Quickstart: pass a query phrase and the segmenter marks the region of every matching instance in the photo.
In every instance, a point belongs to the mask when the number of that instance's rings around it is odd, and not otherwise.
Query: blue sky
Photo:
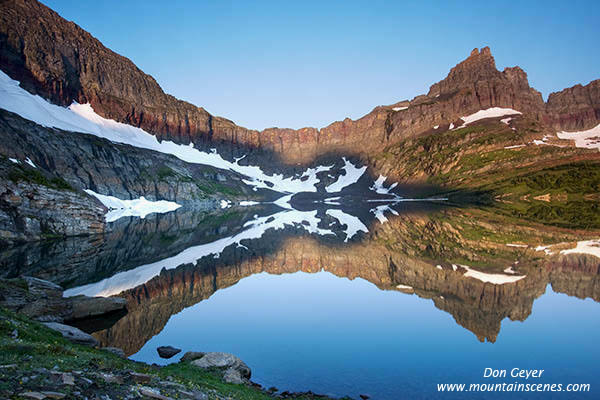
[[[430,85],[444,78],[451,67],[466,57],[474,47],[491,46],[498,68],[519,65],[528,73],[530,84],[546,96],[551,92],[600,78],[600,53],[597,46],[600,33],[600,1],[523,1],[519,2],[457,1],[406,2],[394,1],[196,1],[106,0],[99,2],[67,0],[42,0],[45,4],[90,32],[108,47],[132,60],[141,69],[155,77],[165,91],[249,128],[323,126],[346,117],[356,119],[381,104],[389,104],[427,92]]]

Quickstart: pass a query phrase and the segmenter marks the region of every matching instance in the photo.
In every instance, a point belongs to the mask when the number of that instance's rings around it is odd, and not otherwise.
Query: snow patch
[[[228,200],[223,199],[223,200],[220,201],[220,208],[223,209],[230,208],[231,206],[231,202]]]
[[[586,254],[594,256],[600,258],[600,239],[596,239],[598,240],[594,240],[582,241],[578,242],[575,248],[560,251],[560,254]]]
[[[382,224],[388,221],[387,217],[385,216],[385,212],[390,212],[394,215],[399,215],[398,212],[391,208],[390,206],[386,205],[382,205],[377,207],[370,210],[370,212],[374,213],[375,218]]]
[[[29,157],[27,157],[25,161],[28,164],[32,167],[34,168],[38,168],[37,167]]]
[[[521,244],[514,244],[510,243],[505,245],[508,247],[525,248],[529,247],[527,246],[529,245]]]
[[[341,205],[341,203],[339,203],[339,200],[342,198],[340,197],[332,197],[330,198],[326,198],[323,202],[328,205]]]
[[[142,218],[152,213],[164,213],[176,210],[182,206],[177,203],[163,200],[157,201],[152,201],[146,200],[143,196],[138,199],[128,200],[123,200],[113,196],[109,196],[96,193],[88,188],[85,192],[96,198],[105,206],[110,210],[105,217],[107,222],[113,222],[122,217],[134,216]]]
[[[524,147],[527,145],[523,144],[519,144],[521,145],[517,145],[507,146],[503,148],[505,149],[512,149]]]
[[[12,163],[19,164],[20,162],[20,161],[14,158],[9,158],[9,159]]]
[[[405,285],[401,284],[400,284],[395,287],[401,290],[414,290],[412,286]]]
[[[394,111],[400,111],[408,109],[408,107],[395,107],[391,109]]]
[[[472,123],[476,121],[488,118],[495,118],[508,115],[522,114],[521,112],[508,108],[493,107],[483,110],[477,111],[476,113],[466,116],[462,117],[463,123],[462,125],[455,128],[456,129],[464,128],[467,125]]]
[[[439,125],[436,125],[432,128],[435,130],[437,130],[439,127]]]
[[[516,282],[526,277],[525,275],[518,276],[514,275],[510,275],[487,273],[475,270],[469,267],[464,265],[459,265],[463,268],[467,270],[467,272],[463,276],[472,278],[477,279],[483,282],[490,283],[497,285]]]
[[[326,210],[326,214],[331,216],[335,218],[339,221],[341,225],[346,225],[346,229],[344,231],[346,235],[344,242],[346,242],[359,232],[363,232],[368,233],[368,228],[362,223],[358,217],[351,215],[346,213],[341,210],[331,209]]]
[[[394,189],[397,185],[397,183],[394,183],[387,188],[385,188],[383,184],[386,180],[388,178],[380,174],[378,178],[370,188],[370,190],[374,191],[379,194],[390,194],[390,191]]]
[[[596,149],[600,149],[600,124],[595,127],[588,130],[581,131],[575,132],[558,132],[557,134],[558,138],[568,140],[572,140],[575,142],[575,146],[579,148]]]
[[[344,157],[343,160],[345,164],[343,168],[345,170],[345,174],[338,177],[337,181],[326,187],[326,191],[330,193],[336,193],[341,191],[346,187],[351,185],[357,182],[364,173],[368,167],[365,166],[358,168]]]
[[[251,201],[240,201],[239,204],[241,206],[250,206],[259,205],[260,203],[261,202]]]

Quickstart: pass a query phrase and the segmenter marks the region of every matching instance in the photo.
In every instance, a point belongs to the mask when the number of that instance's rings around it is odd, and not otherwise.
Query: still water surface
[[[367,394],[373,399],[486,399],[490,398],[533,399],[594,399],[600,397],[595,381],[600,350],[596,343],[600,333],[600,258],[594,256],[594,247],[581,254],[566,254],[561,250],[599,234],[531,224],[480,210],[402,204],[393,207],[373,205],[361,210],[320,209],[300,211],[250,207],[228,210],[215,217],[184,210],[171,213],[116,221],[110,233],[100,238],[76,238],[50,243],[30,244],[1,252],[0,263],[5,276],[33,275],[62,284],[69,294],[118,295],[128,300],[128,313],[111,326],[86,327],[106,346],[120,347],[134,360],[163,364],[177,361],[185,351],[221,351],[236,354],[252,368],[252,381],[290,391],[310,391],[336,396]],[[437,383],[591,383],[590,393],[471,393],[467,396],[437,392]],[[544,369],[542,379],[483,379],[484,368],[515,369]],[[155,349],[163,344],[183,348],[182,354],[168,360],[159,358]]]
[[[211,298],[172,316],[164,329],[131,358],[137,360],[162,364],[167,362],[157,356],[156,347],[175,343],[185,350],[228,351],[240,356],[253,369],[253,380],[264,385],[299,391],[309,389],[334,396],[367,394],[376,399],[419,398],[462,398],[447,394],[437,395],[436,383],[533,382],[566,383],[592,383],[596,380],[599,351],[595,338],[600,334],[599,305],[590,299],[582,300],[555,293],[550,288],[535,302],[532,314],[525,322],[505,320],[496,343],[481,343],[472,333],[457,325],[452,316],[435,308],[430,300],[394,291],[383,291],[365,280],[340,278],[326,272],[310,274],[299,272],[285,275],[257,274],[242,280],[235,286],[218,291]],[[541,379],[483,379],[485,367],[501,369],[524,368],[545,370]],[[553,397],[547,394],[530,395],[525,398],[596,398],[595,395],[572,397],[566,395]],[[468,398],[493,398],[488,394]]]

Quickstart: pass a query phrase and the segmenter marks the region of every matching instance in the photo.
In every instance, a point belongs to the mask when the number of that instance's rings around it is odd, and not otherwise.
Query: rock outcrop
[[[92,336],[86,333],[75,327],[55,322],[45,322],[44,325],[49,328],[60,333],[63,337],[74,343],[94,347],[98,346],[99,342]]]
[[[157,351],[160,357],[163,358],[167,359],[172,357],[181,352],[181,349],[176,348],[172,346],[161,346],[157,348]]]
[[[104,315],[125,309],[127,305],[125,298],[113,297],[89,297],[85,296],[63,297],[63,289],[54,283],[33,277],[23,277],[22,279],[0,280],[1,291],[0,296],[0,305],[14,312],[20,313],[30,318],[40,321],[61,323],[81,320]]]
[[[38,240],[46,237],[69,236],[87,234],[100,233],[105,230],[105,218],[106,208],[100,202],[83,192],[75,190],[59,178],[41,172],[35,167],[23,164],[19,165],[15,164],[4,157],[0,157],[0,243],[9,243],[30,240]]]
[[[219,352],[208,352],[203,356],[191,362],[192,365],[202,369],[215,368],[224,370],[223,378],[225,382],[239,384],[247,383],[251,376],[251,370],[242,360],[232,354]]]

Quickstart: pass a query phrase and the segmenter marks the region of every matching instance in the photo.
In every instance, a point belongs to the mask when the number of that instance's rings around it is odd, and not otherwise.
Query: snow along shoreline
[[[143,196],[137,199],[129,200],[123,200],[113,196],[102,195],[94,192],[94,191],[87,189],[85,192],[96,198],[105,206],[109,209],[108,213],[104,216],[107,222],[113,222],[122,217],[135,216],[143,219],[148,215],[154,213],[165,213],[173,211],[181,207],[182,206],[174,202],[164,200],[156,201],[151,201],[146,199]]]

